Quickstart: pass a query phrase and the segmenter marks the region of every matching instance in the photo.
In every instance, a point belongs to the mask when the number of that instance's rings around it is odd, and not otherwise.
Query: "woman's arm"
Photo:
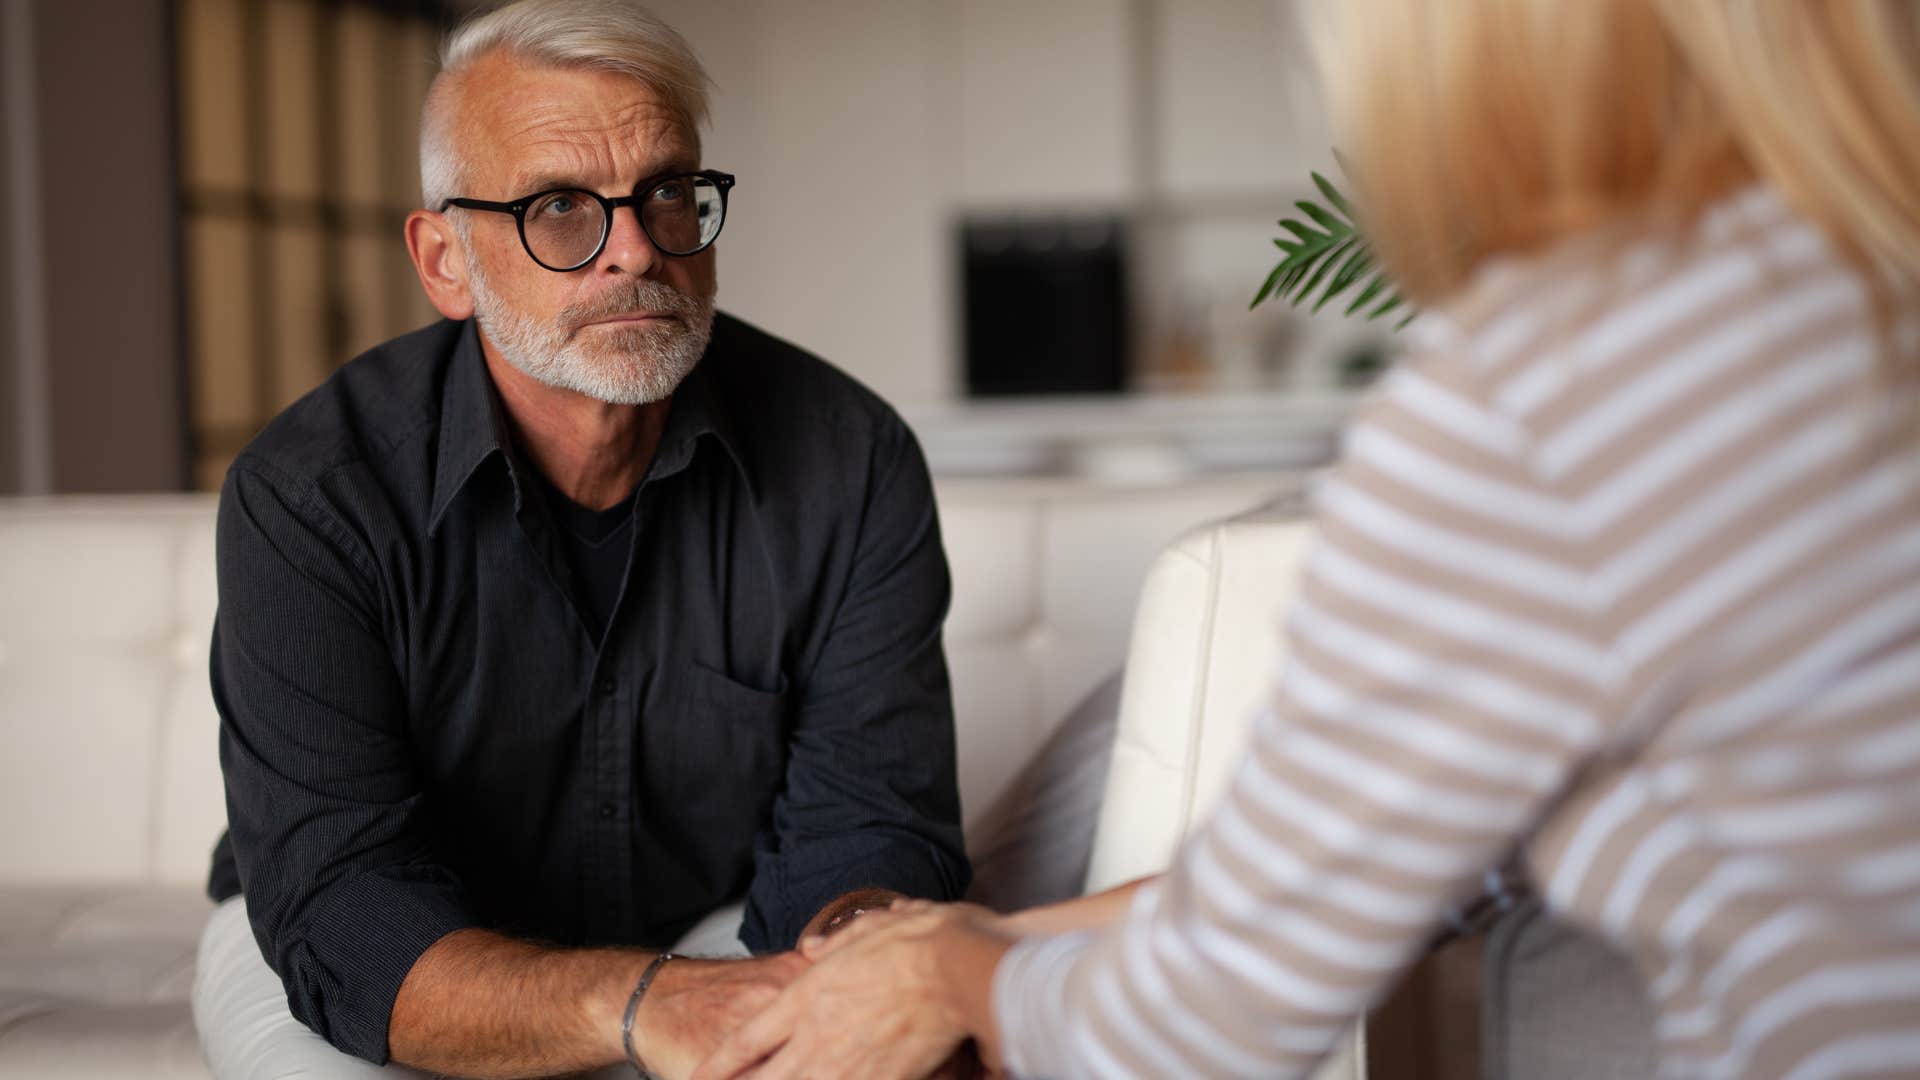
[[[1158,874],[1137,879],[1104,891],[1010,914],[999,920],[999,929],[1008,936],[1021,937],[1103,929],[1119,921],[1141,886],[1158,879]]]
[[[1443,359],[1396,370],[1347,436],[1343,462],[1317,493],[1317,538],[1287,623],[1285,667],[1224,799],[1185,844],[1165,878],[1142,889],[1120,923],[1106,934],[1021,940],[996,965],[992,1027],[1011,1072],[1035,1076],[1304,1075],[1419,953],[1442,918],[1525,835],[1607,737],[1602,710],[1617,688],[1602,602],[1590,585],[1589,549],[1565,542],[1565,526],[1581,515],[1535,473],[1527,432],[1490,404],[1473,366]]]

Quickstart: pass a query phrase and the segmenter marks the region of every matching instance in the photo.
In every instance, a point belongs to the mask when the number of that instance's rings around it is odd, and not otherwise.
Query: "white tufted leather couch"
[[[206,1077],[187,1007],[196,937],[211,908],[199,889],[224,815],[206,663],[215,600],[211,496],[0,499],[0,1077]],[[1270,475],[1137,489],[1051,481],[944,481],[937,488],[956,594],[946,633],[958,718],[961,793],[971,822],[1044,740],[1054,720],[1122,664],[1139,584],[1158,553],[1184,531],[1298,489],[1298,477]],[[1293,527],[1274,517],[1270,536],[1251,524],[1210,550],[1227,558],[1210,564],[1202,531],[1162,558],[1147,584],[1148,614],[1139,620],[1112,786],[1127,796],[1110,802],[1095,855],[1095,885],[1158,868],[1219,786],[1250,706],[1272,667],[1274,642],[1226,625],[1272,626],[1276,581],[1285,581]],[[1207,639],[1226,650],[1199,675],[1205,692],[1180,681],[1179,666],[1204,660]]]

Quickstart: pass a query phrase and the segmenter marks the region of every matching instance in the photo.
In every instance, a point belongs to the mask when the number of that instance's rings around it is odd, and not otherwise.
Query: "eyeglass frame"
[[[454,207],[513,215],[524,250],[537,265],[555,273],[570,273],[591,265],[604,251],[611,234],[614,213],[622,206],[633,207],[637,223],[650,244],[668,257],[687,258],[706,250],[717,240],[726,218],[730,191],[737,181],[735,175],[715,170],[692,170],[659,174],[642,180],[628,196],[610,198],[588,188],[565,185],[544,189],[508,202],[501,202],[461,197],[445,199],[440,209],[441,214]],[[525,230],[525,215],[533,204],[544,197],[559,192],[577,192],[595,199],[603,209],[602,233],[592,252],[582,261],[567,267],[557,267],[543,261],[533,250]],[[646,197],[671,181],[700,177],[713,183],[720,193],[721,224],[714,234],[697,247],[685,252],[670,251],[655,240],[647,226],[641,204]]]

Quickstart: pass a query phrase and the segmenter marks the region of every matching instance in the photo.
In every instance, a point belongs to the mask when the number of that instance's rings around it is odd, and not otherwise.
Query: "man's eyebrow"
[[[516,199],[532,194],[560,188],[587,189],[586,185],[572,175],[560,173],[547,173],[543,172],[525,176],[518,176],[511,182],[508,197]]]

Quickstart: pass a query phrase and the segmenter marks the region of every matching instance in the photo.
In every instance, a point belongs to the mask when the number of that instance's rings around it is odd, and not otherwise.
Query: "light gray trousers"
[[[376,1066],[336,1050],[290,1014],[283,985],[262,957],[249,926],[243,900],[237,897],[218,905],[200,940],[192,1001],[193,1016],[207,1060],[217,1080],[420,1080],[431,1075],[399,1065]],[[677,953],[705,956],[747,956],[737,937],[743,905],[733,903],[710,914],[671,949]],[[633,1071],[623,1066],[595,1074],[596,1080],[631,1080]]]

